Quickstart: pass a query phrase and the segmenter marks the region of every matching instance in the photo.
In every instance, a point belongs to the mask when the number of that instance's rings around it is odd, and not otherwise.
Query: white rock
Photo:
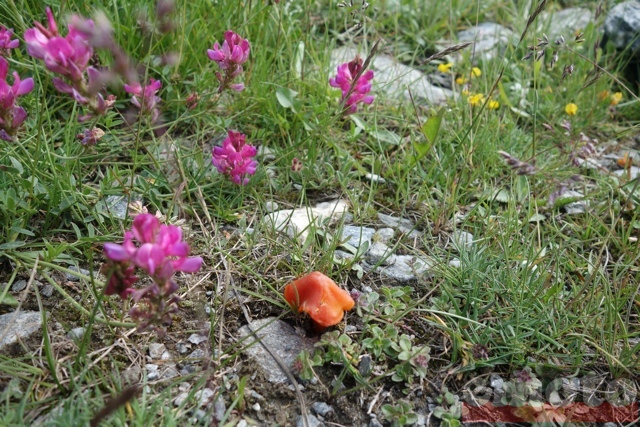
[[[547,12],[543,12],[537,20],[539,24],[538,27],[538,32],[544,32],[548,37],[551,44],[561,35],[568,41],[573,40],[575,31],[584,30],[593,20],[593,14],[589,9],[576,7],[577,8],[568,8],[551,13]]]
[[[372,92],[382,94],[386,97],[409,100],[413,96],[414,100],[431,105],[445,104],[448,99],[456,97],[452,91],[432,85],[426,75],[418,70],[400,63],[390,56],[384,55],[376,55],[371,62],[370,67],[375,73]],[[337,66],[345,62],[352,61],[359,53],[355,47],[344,46],[334,50],[331,54],[331,67],[330,74],[335,75]],[[366,54],[360,53],[360,57],[366,57]]]
[[[489,60],[502,54],[508,44],[512,44],[516,41],[514,33],[506,28],[498,24],[489,22],[485,22],[478,25],[459,32],[458,37],[458,42],[474,42],[472,48],[476,51],[472,56],[476,61],[481,60]]]
[[[208,388],[205,388],[205,389],[197,391],[194,395],[197,400],[198,400],[199,404],[199,406],[202,406],[208,403],[210,399],[215,395],[214,391]]]
[[[342,200],[320,203],[314,207],[293,209],[294,210],[280,210],[266,215],[262,220],[262,224],[279,232],[285,233],[290,237],[296,239],[301,243],[305,242],[313,226],[314,227],[321,227],[324,221],[331,223],[340,219],[348,210],[348,205],[346,201]]]
[[[381,242],[374,242],[369,248],[365,256],[366,261],[371,265],[381,265],[385,266],[392,265],[395,261],[395,255],[393,255],[391,248]]]
[[[462,264],[460,259],[454,258],[449,261],[449,266],[456,268],[460,268]]]
[[[272,201],[268,201],[264,203],[264,208],[266,212],[270,212],[270,213],[278,210],[279,208],[279,207],[278,203]]]
[[[380,269],[380,273],[399,282],[404,283],[412,281],[416,279],[416,274],[420,276],[425,275],[432,266],[433,262],[424,258],[408,255],[396,255],[394,264]]]
[[[155,364],[148,364],[146,365],[147,375],[147,380],[151,381],[156,380],[159,376],[159,366]]]
[[[189,393],[188,392],[184,392],[182,393],[181,393],[175,398],[173,402],[174,406],[178,407],[182,405],[187,399],[189,397]]]
[[[619,177],[624,177],[625,179],[629,178],[630,179],[634,179],[640,177],[640,167],[635,166],[631,166],[628,170],[626,169],[615,170],[613,173]]]
[[[473,248],[474,238],[473,234],[460,230],[455,230],[451,237],[451,243],[455,249],[459,251],[459,252]]]

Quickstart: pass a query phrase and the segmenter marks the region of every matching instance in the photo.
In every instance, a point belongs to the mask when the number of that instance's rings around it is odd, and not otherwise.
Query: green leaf
[[[27,243],[24,241],[16,241],[12,242],[8,242],[3,244],[0,244],[0,250],[9,250],[18,248],[23,246]]]
[[[276,92],[276,96],[278,101],[280,105],[287,109],[291,109],[295,113],[297,113],[296,102],[295,98],[297,97],[298,93],[290,89],[282,87],[277,87]]]
[[[427,142],[414,142],[414,147],[416,151],[416,162],[418,161],[428,153],[436,142],[441,125],[444,113],[444,108],[442,108],[433,116],[428,119],[422,126],[421,130]]]
[[[385,143],[393,145],[399,145],[402,141],[401,136],[393,132],[389,131],[385,129],[377,129],[368,133],[379,141]]]
[[[18,160],[13,157],[9,156],[9,158],[13,166],[18,172],[20,174],[22,174],[24,170],[21,164]]]

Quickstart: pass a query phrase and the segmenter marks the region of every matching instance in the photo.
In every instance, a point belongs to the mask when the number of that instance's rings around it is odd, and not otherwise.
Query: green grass
[[[462,376],[444,383],[455,392],[467,379],[490,372],[508,373],[530,366],[551,375],[602,371],[615,378],[638,372],[640,286],[638,185],[612,179],[609,174],[572,166],[568,157],[582,133],[603,143],[615,140],[628,147],[637,129],[637,98],[623,89],[616,55],[602,46],[597,62],[606,71],[591,86],[597,23],[585,29],[584,43],[559,51],[560,61],[553,70],[521,59],[539,35],[532,25],[519,46],[510,46],[503,57],[479,65],[483,75],[473,80],[472,93],[490,93],[502,104],[498,110],[470,106],[464,95],[446,105],[438,138],[416,163],[416,145],[427,142],[419,127],[438,110],[387,99],[384,90],[374,91],[376,101],[358,112],[359,122],[339,117],[339,92],[329,87],[329,52],[335,47],[350,42],[368,49],[381,37],[385,39],[380,52],[417,65],[459,30],[487,20],[500,23],[521,34],[531,11],[515,0],[374,1],[366,11],[337,7],[339,2],[230,0],[177,2],[175,32],[145,36],[137,25],[140,10],[153,18],[155,2],[117,0],[89,3],[75,0],[66,2],[49,1],[64,35],[63,16],[74,13],[91,16],[97,8],[110,18],[119,44],[143,66],[144,74],[162,81],[162,114],[168,133],[156,137],[148,125],[126,126],[122,113],[129,107],[129,97],[119,85],[110,89],[119,97],[114,110],[96,124],[107,133],[96,147],[82,148],[75,136],[85,128],[76,121],[82,108],[55,90],[42,63],[27,56],[23,43],[10,57],[11,69],[35,78],[35,91],[19,100],[30,114],[16,143],[0,142],[0,280],[10,284],[36,270],[40,282],[55,284],[55,303],[15,294],[22,309],[44,309],[50,314],[48,339],[38,352],[16,358],[0,357],[0,385],[18,377],[17,392],[3,391],[0,425],[28,425],[48,411],[55,425],[85,425],[107,400],[125,387],[121,374],[131,365],[144,367],[146,343],[161,340],[146,333],[131,333],[119,300],[101,297],[101,284],[87,277],[70,288],[61,277],[67,267],[77,265],[99,274],[104,242],[119,242],[130,223],[114,217],[105,201],[110,194],[143,199],[150,212],[185,221],[193,254],[205,257],[205,268],[193,277],[179,277],[182,311],[168,332],[167,343],[182,341],[211,320],[211,349],[223,352],[190,378],[193,392],[206,386],[223,394],[228,406],[237,398],[243,371],[233,371],[241,359],[233,333],[244,323],[238,305],[221,291],[224,257],[254,319],[274,315],[296,323],[280,294],[285,284],[301,274],[319,269],[350,288],[369,286],[384,296],[379,304],[395,307],[389,317],[350,313],[347,324],[366,324],[351,335],[355,357],[372,349],[362,345],[374,325],[400,324],[414,331],[413,345],[431,347],[427,378],[440,378],[432,388],[413,380],[396,386],[390,379],[398,353],[379,356],[383,371],[368,379],[376,392],[365,387],[347,361],[344,367],[324,365],[325,378],[342,377],[351,398],[366,389],[368,402],[383,385],[392,403],[424,385],[426,395],[439,395],[443,374]],[[341,225],[315,231],[304,246],[263,229],[250,236],[242,229],[259,226],[267,201],[277,201],[281,207],[307,207],[329,197],[348,199],[356,224],[377,225],[377,211],[412,218],[423,232],[417,241],[406,238],[397,245],[398,252],[426,255],[437,261],[430,279],[419,281],[406,301],[381,290],[397,285],[333,262]],[[179,382],[174,379],[151,386],[112,414],[106,425],[186,425],[193,415],[194,398],[174,408]],[[245,188],[229,182],[212,168],[210,149],[229,128],[246,133],[249,142],[272,149],[275,159],[263,163]],[[216,97],[215,66],[205,53],[229,28],[249,39],[253,47],[243,75],[246,91]],[[44,5],[37,1],[8,0],[0,5],[0,22],[21,37],[34,20],[45,21]],[[546,202],[553,191],[576,174],[589,207],[584,215],[570,216]],[[502,161],[500,149],[537,166],[536,175],[519,176]],[[458,253],[446,244],[454,229],[474,233],[474,249]],[[71,328],[90,324],[94,330],[90,340],[74,344],[63,336]],[[598,96],[603,90],[624,91],[623,105],[613,111]],[[161,66],[158,57],[176,51],[182,60],[176,66]],[[472,65],[466,52],[453,71],[468,76]],[[293,108],[284,108],[276,93],[296,92]],[[374,136],[381,130],[392,132],[402,141],[395,145]],[[488,348],[487,361],[471,356],[474,344]],[[186,109],[185,100],[194,91],[201,97],[196,109]],[[365,172],[380,174],[388,183],[379,184],[362,179]],[[569,101],[578,104],[578,113],[571,118],[563,111]],[[294,156],[305,165],[300,173],[290,171]],[[562,80],[562,68],[575,63],[574,74]],[[512,89],[514,84],[529,89],[521,100]],[[597,2],[566,2],[593,9]],[[567,134],[559,125],[566,119],[572,123]],[[419,66],[421,70],[434,73],[436,64]],[[459,269],[447,264],[454,257],[461,259]],[[529,222],[537,213],[546,216],[541,222]],[[100,60],[109,63],[110,55],[100,51]],[[246,388],[259,387],[249,377]],[[229,411],[228,421],[241,415]],[[547,10],[560,9],[556,1]]]

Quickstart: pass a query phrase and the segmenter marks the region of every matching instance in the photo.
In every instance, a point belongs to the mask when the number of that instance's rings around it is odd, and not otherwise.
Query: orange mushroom
[[[313,321],[317,331],[320,331],[325,328],[339,323],[342,319],[344,315],[344,311],[352,309],[355,303],[348,292],[342,289],[331,279],[325,275],[317,271],[308,274],[290,283],[285,287],[284,296],[286,300],[295,311],[307,313]]]

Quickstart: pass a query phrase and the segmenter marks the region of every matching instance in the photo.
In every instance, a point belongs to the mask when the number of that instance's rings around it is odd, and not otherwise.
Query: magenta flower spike
[[[33,28],[27,30],[24,35],[29,55],[44,62],[46,68],[60,77],[53,78],[53,84],[56,90],[69,95],[79,103],[89,108],[90,112],[79,117],[80,122],[86,121],[96,116],[103,115],[115,102],[115,98],[112,94],[105,97],[99,92],[102,88],[105,81],[103,73],[88,65],[94,51],[91,43],[92,34],[96,33],[93,20],[73,16],[68,26],[68,34],[62,38],[51,9],[47,7],[46,11],[48,27],[36,21]]]
[[[157,217],[147,213],[135,216],[131,231],[126,232],[123,244],[105,243],[104,252],[108,260],[105,271],[109,278],[105,291],[106,295],[118,294],[123,299],[131,297],[135,303],[140,303],[133,307],[130,314],[134,320],[139,321],[139,326],[143,328],[151,324],[170,322],[171,315],[177,308],[178,297],[172,294],[179,288],[172,278],[176,271],[195,273],[201,268],[203,261],[201,257],[189,257],[190,246],[182,240],[182,231],[179,227],[171,225],[161,225]],[[153,282],[144,288],[136,290],[132,287],[139,278],[134,275],[136,267],[143,270],[150,276]]]
[[[15,71],[13,74],[13,83],[11,86],[7,81],[7,77],[9,69],[9,65],[5,58],[0,55],[0,139],[8,141],[12,141],[18,129],[27,117],[26,111],[15,103],[19,97],[32,91],[34,87],[34,82],[32,78],[21,80],[19,76]]]
[[[258,162],[253,159],[257,153],[256,147],[246,144],[246,135],[230,130],[227,137],[223,142],[222,146],[217,146],[213,148],[212,155],[212,162],[219,172],[228,175],[233,182],[239,185],[246,185],[249,181],[248,175],[252,175],[257,171]]]
[[[12,39],[14,33],[12,29],[8,29],[1,25],[0,26],[0,56],[4,56],[8,55],[11,49],[16,49],[19,45],[19,39]]]
[[[242,64],[247,61],[250,53],[250,43],[235,32],[228,30],[224,36],[225,40],[221,46],[217,41],[214,45],[212,49],[207,50],[208,57],[218,64],[223,73],[217,71],[216,76],[220,84],[218,91],[220,93],[228,88],[238,92],[244,90],[244,85],[231,83],[237,76],[243,72]]]
[[[355,82],[354,80],[357,75],[362,72],[362,59],[358,56],[353,61],[339,65],[337,69],[337,75],[328,81],[332,87],[340,88],[342,92],[342,99],[344,103],[345,110],[345,114],[351,114],[357,112],[357,103],[371,104],[374,99],[374,95],[367,95],[370,91],[372,86],[371,81],[374,76],[373,70],[369,70],[365,72]]]

